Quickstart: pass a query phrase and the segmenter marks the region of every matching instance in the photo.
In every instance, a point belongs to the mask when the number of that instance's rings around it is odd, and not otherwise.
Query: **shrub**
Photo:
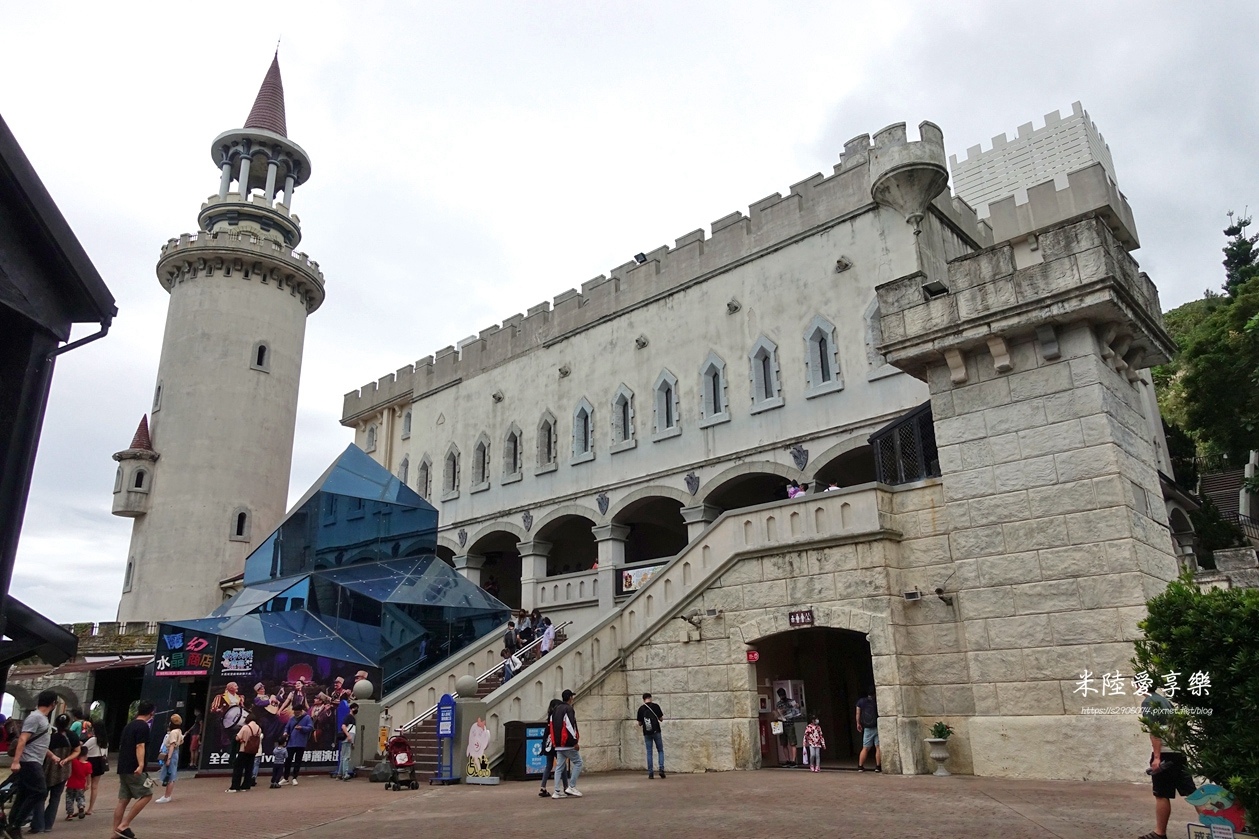
[[[1259,825],[1259,682],[1259,590],[1239,589],[1200,591],[1186,578],[1174,583],[1148,603],[1149,616],[1140,624],[1146,637],[1136,643],[1135,669],[1150,673],[1159,685],[1168,673],[1179,673],[1179,688],[1171,699],[1177,704],[1194,708],[1194,713],[1186,713],[1183,707],[1157,732],[1168,749],[1183,752],[1193,773],[1230,790],[1245,807],[1249,826]],[[1188,691],[1191,675],[1200,672],[1208,674],[1210,684],[1200,696]]]
[[[937,739],[948,739],[954,732],[952,727],[942,721],[937,721],[930,729],[932,738]]]

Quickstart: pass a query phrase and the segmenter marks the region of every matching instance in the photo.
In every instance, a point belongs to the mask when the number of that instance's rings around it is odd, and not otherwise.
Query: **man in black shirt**
[[[115,809],[113,823],[115,836],[125,839],[135,839],[135,834],[130,830],[130,825],[140,812],[152,799],[152,783],[145,772],[151,720],[155,709],[154,703],[148,700],[138,702],[136,718],[125,727],[119,743],[117,765],[120,782],[118,801]]]
[[[642,702],[637,713],[637,721],[643,733],[646,751],[648,774],[649,779],[654,778],[653,755],[652,749],[654,744],[658,757],[660,779],[666,779],[662,741],[661,724],[664,716],[661,707],[652,700],[652,696],[649,692],[642,695]]]

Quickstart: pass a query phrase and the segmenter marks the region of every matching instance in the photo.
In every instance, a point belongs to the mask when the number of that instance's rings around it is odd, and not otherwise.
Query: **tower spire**
[[[244,127],[263,129],[287,138],[284,95],[278,56],[278,45],[276,53],[263,81]]]

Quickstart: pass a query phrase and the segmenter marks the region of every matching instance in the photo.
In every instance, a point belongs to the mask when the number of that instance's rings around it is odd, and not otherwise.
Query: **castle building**
[[[134,519],[118,615],[120,621],[150,621],[206,615],[224,600],[219,581],[241,574],[246,557],[282,518],[287,498],[306,318],[324,302],[324,280],[317,264],[296,250],[301,240],[300,220],[292,211],[294,190],[308,180],[311,170],[308,154],[288,137],[278,55],[271,65],[243,128],[227,131],[214,139],[209,152],[220,175],[218,190],[200,207],[197,232],[172,239],[161,249],[156,275],[170,298],[153,403],[129,447],[113,456],[119,463],[114,490],[113,514]]]
[[[361,448],[439,509],[438,553],[509,606],[542,609],[570,636],[554,653],[485,697],[496,744],[506,720],[539,718],[550,695],[577,690],[586,762],[594,769],[637,768],[641,760],[633,698],[648,689],[671,713],[676,771],[760,767],[789,759],[770,730],[778,687],[801,698],[834,740],[828,759],[851,764],[860,748],[851,708],[868,683],[877,687],[885,765],[890,771],[927,772],[926,729],[944,719],[958,731],[949,765],[954,771],[1003,776],[1129,778],[1149,748],[1132,719],[1084,709],[1121,701],[1076,690],[1083,674],[1126,674],[1146,601],[1178,573],[1158,476],[1168,466],[1146,369],[1171,353],[1154,286],[1128,253],[1138,247],[1135,223],[1103,150],[1067,148],[1073,132],[1096,133],[1079,108],[1074,116],[968,157],[967,166],[999,185],[971,195],[986,207],[985,219],[950,184],[942,131],[925,121],[913,140],[902,123],[849,141],[832,173],[814,175],[614,269],[346,395],[342,419]],[[499,659],[499,634],[492,633],[383,699],[415,731],[459,675],[489,671]],[[1028,172],[1009,152],[1025,139],[1036,154]],[[1041,161],[1038,143],[1065,131]]]

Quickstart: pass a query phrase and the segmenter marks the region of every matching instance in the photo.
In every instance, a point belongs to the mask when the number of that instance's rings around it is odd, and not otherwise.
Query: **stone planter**
[[[933,774],[937,776],[947,776],[952,774],[944,767],[949,757],[949,753],[947,744],[949,740],[938,738],[925,738],[925,742],[929,744],[930,748],[930,756],[932,760],[936,761],[937,767]]]

